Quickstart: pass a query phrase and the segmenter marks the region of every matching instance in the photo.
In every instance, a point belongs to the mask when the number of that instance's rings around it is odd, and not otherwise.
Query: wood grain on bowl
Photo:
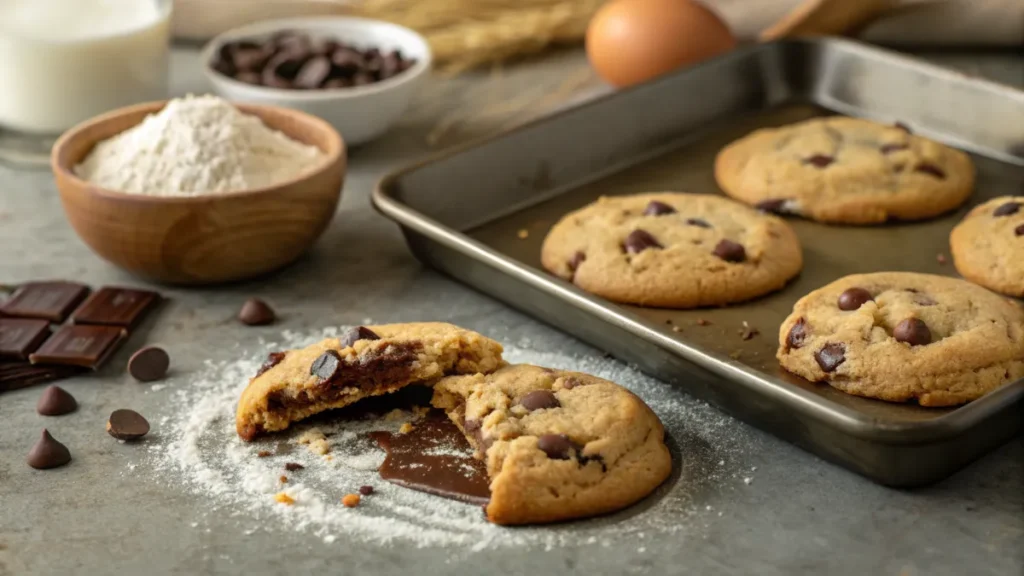
[[[130,272],[159,282],[187,285],[215,284],[250,278],[279,269],[301,256],[330,224],[339,201],[347,162],[344,142],[332,127],[318,118],[297,111],[265,106],[237,105],[242,112],[259,116],[267,126],[303,143],[317,146],[326,154],[321,165],[287,182],[263,189],[195,197],[164,197],[135,195],[106,190],[75,176],[72,168],[83,160],[96,144],[140,123],[146,116],[162,109],[166,102],[157,102],[118,110],[85,123],[64,134],[54,146],[51,163],[66,215],[75,231],[96,254]]]

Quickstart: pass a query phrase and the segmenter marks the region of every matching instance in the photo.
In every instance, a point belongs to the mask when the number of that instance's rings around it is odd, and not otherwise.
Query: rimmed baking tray
[[[799,219],[790,220],[804,244],[805,268],[801,276],[782,291],[750,303],[725,308],[677,311],[618,305],[586,293],[542,270],[539,251],[545,234],[562,215],[601,196],[665,190],[719,192],[713,177],[713,157],[726,143],[754,129],[834,113],[907,124],[917,133],[970,151],[978,168],[978,187],[969,205],[1024,189],[1024,92],[878,49],[839,39],[808,39],[753,46],[647,85],[613,94],[487,140],[448,152],[383,178],[373,196],[375,208],[401,225],[411,250],[423,262],[518,309],[571,334],[754,425],[885,485],[910,487],[938,481],[1010,438],[1021,429],[1024,380],[1008,385],[968,405],[953,409],[932,409],[854,397],[785,373],[775,359],[778,328],[799,297],[843,275],[870,271],[903,270],[956,275],[951,263],[945,261],[949,231],[970,207],[932,221],[862,228],[826,226]],[[751,327],[761,333],[745,341],[740,332]]]

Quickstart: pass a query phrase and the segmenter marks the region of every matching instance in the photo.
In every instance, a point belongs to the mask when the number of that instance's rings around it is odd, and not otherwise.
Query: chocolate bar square
[[[64,321],[75,307],[89,294],[90,290],[87,286],[70,282],[54,281],[52,282],[32,282],[21,285],[10,298],[0,306],[0,314],[11,317],[44,319],[59,323]]]
[[[48,320],[9,318],[0,318],[0,358],[19,360],[28,360],[29,354],[35,351],[50,334],[49,328],[50,324]]]
[[[76,324],[91,324],[130,327],[136,325],[145,314],[158,300],[159,296],[156,292],[118,287],[103,287],[91,295],[72,315],[72,321]]]
[[[116,350],[127,336],[125,328],[94,325],[66,325],[59,330],[34,353],[28,356],[32,364],[46,364],[80,366],[95,370],[101,367]]]

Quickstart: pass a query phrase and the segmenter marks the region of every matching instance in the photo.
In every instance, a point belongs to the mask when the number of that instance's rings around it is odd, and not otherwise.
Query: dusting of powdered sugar
[[[385,456],[365,435],[374,430],[396,431],[406,419],[393,417],[359,421],[339,421],[324,417],[252,443],[241,442],[235,431],[234,416],[237,399],[270,351],[301,347],[328,337],[336,337],[344,327],[314,333],[283,332],[279,342],[261,343],[261,348],[239,353],[239,359],[206,363],[201,371],[179,377],[179,382],[168,386],[176,410],[156,420],[163,433],[150,446],[148,457],[159,481],[183,487],[206,499],[211,513],[244,511],[238,530],[252,534],[254,524],[265,530],[295,530],[313,533],[329,543],[339,539],[385,545],[450,548],[454,555],[505,546],[535,546],[545,548],[588,545],[609,546],[625,538],[641,539],[653,533],[683,533],[699,529],[714,512],[700,501],[702,492],[743,485],[754,471],[743,460],[752,451],[750,433],[732,419],[615,360],[595,355],[581,356],[535,350],[527,340],[505,348],[505,358],[512,363],[525,363],[590,373],[627,386],[645,400],[665,423],[676,462],[676,473],[646,501],[612,516],[548,527],[509,529],[487,523],[478,506],[464,504],[391,485],[381,480],[375,471]],[[300,436],[312,430],[325,434],[331,452],[322,456],[297,443]],[[371,484],[375,491],[354,508],[341,506],[340,497]],[[438,454],[465,455],[455,447],[438,447]],[[281,491],[295,501],[289,506],[274,500]],[[284,464],[295,462],[305,467],[288,473]]]

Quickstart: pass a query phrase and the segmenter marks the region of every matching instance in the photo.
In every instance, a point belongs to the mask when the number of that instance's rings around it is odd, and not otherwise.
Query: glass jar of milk
[[[131,104],[167,98],[171,0],[0,0],[0,132],[53,136],[95,115]]]

